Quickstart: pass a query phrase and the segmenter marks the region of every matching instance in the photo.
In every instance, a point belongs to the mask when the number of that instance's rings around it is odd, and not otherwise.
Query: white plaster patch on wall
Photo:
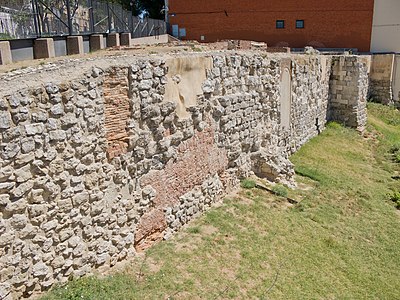
[[[291,105],[291,97],[292,93],[291,84],[291,73],[288,67],[284,67],[283,72],[282,70],[281,87],[281,95],[280,100],[281,110],[281,125],[283,129],[288,130],[290,127]]]
[[[164,97],[164,102],[174,102],[177,106],[176,111],[179,118],[186,118],[190,116],[186,109],[197,104],[197,96],[203,94],[202,85],[206,79],[208,70],[212,68],[212,57],[182,57],[168,60],[166,64],[168,68],[168,72],[167,76],[168,80]]]

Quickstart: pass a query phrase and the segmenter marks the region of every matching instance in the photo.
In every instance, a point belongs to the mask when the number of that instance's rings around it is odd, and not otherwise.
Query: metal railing
[[[0,0],[0,39],[19,39],[71,35],[86,35],[96,33],[127,32],[131,32],[133,37],[141,37],[164,34],[168,31],[165,21],[146,18],[142,18],[134,17],[131,11],[124,9],[120,4],[99,0]]]

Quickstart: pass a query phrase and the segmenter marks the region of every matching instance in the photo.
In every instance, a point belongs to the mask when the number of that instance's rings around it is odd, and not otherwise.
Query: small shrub
[[[400,142],[398,145],[397,143],[393,145],[392,146],[390,150],[391,153],[394,154],[400,151]]]
[[[369,107],[370,108],[376,112],[376,113],[382,121],[389,125],[395,126],[399,126],[400,124],[400,112],[397,108],[393,106],[389,106],[378,104],[370,104]]]
[[[391,147],[390,152],[393,156],[393,160],[397,163],[400,163],[400,143],[397,143],[395,144]]]
[[[332,122],[327,123],[327,127],[329,128],[336,129],[341,129],[342,127],[342,125],[340,123],[332,121]]]
[[[282,185],[276,185],[272,188],[272,192],[273,191],[275,195],[282,197],[287,197],[288,193],[288,191],[286,187]]]
[[[394,193],[390,195],[390,200],[395,203],[397,209],[400,209],[400,192],[394,192]]]
[[[241,183],[241,187],[245,189],[251,189],[255,187],[256,185],[255,181],[250,179],[244,179]]]
[[[203,50],[201,48],[193,46],[192,49],[193,52],[202,52]]]

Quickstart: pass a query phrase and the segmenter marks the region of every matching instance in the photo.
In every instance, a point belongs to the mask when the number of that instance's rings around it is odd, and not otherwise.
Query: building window
[[[172,35],[177,38],[179,38],[179,26],[177,25],[172,25]]]
[[[276,23],[276,28],[279,29],[284,29],[285,27],[285,21],[283,20],[277,20]]]
[[[186,29],[184,28],[179,28],[179,37],[186,37]]]
[[[300,29],[304,28],[304,20],[296,20],[296,28]]]

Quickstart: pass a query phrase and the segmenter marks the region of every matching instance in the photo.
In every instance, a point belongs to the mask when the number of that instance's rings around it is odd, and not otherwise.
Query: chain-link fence
[[[164,21],[147,18],[141,19],[132,15],[131,11],[124,9],[120,4],[107,2],[100,0],[0,0],[0,39],[19,39],[52,36],[75,35],[79,34],[83,35],[95,33],[126,32],[131,32],[133,37],[140,37],[163,34],[167,33],[167,27]]]

